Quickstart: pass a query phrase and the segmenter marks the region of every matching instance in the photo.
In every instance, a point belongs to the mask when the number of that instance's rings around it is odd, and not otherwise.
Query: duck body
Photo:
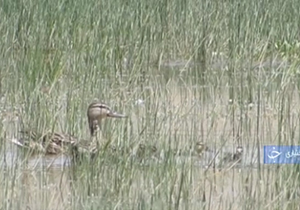
[[[28,149],[34,153],[43,153],[47,155],[50,155],[63,153],[70,152],[70,149],[73,150],[72,153],[82,152],[95,153],[99,148],[99,141],[100,139],[97,134],[100,131],[102,119],[107,118],[123,118],[127,117],[127,116],[114,112],[110,107],[103,103],[99,102],[92,102],[88,107],[87,114],[88,122],[90,133],[90,139],[88,140],[79,139],[71,135],[62,133],[54,132],[50,132],[40,133],[30,130],[24,130],[20,131],[21,135],[21,138],[17,140],[14,139],[12,142],[20,147]]]
[[[62,153],[64,153],[69,150],[70,146],[70,145],[75,144],[78,140],[78,139],[71,135],[60,133],[55,132],[53,133],[51,132],[39,133],[32,130],[22,130],[21,132],[20,130],[21,138],[17,140],[15,140],[12,142],[19,146],[27,149],[34,153],[43,153],[51,155]]]
[[[237,164],[240,164],[242,161],[243,151],[243,147],[241,146],[237,146],[235,152],[231,153],[232,152],[227,152],[223,153],[223,157],[219,159],[219,167],[224,166],[230,166],[230,168]]]

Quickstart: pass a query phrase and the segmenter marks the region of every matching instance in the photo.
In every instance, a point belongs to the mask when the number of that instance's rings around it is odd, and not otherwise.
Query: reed
[[[25,0],[21,1],[1,1],[0,6],[0,65],[0,140],[0,187],[0,209],[173,209],[293,209],[298,207],[297,196],[299,192],[299,168],[294,166],[263,166],[262,146],[266,144],[298,144],[299,134],[299,24],[300,14],[298,10],[299,2],[295,0],[285,1],[281,0],[265,1],[261,0],[219,1],[210,0],[162,1],[96,1]],[[107,120],[103,125],[103,135],[116,148],[128,148],[131,152],[101,152],[94,161],[87,158],[78,166],[70,164],[68,157],[55,156],[47,157],[42,156],[24,157],[21,150],[9,143],[11,138],[18,138],[18,131],[25,126],[43,132],[48,130],[67,133],[80,139],[89,137],[86,116],[86,110],[89,104],[96,99],[106,102],[115,110],[120,110],[129,116],[128,120]],[[174,155],[174,150],[189,150],[197,142],[203,142],[215,151],[234,150],[239,145],[243,146],[243,167],[219,171],[201,166],[202,161],[196,161],[191,154],[183,158]],[[164,157],[162,161],[135,161],[133,155],[141,144],[151,148],[153,144]]]

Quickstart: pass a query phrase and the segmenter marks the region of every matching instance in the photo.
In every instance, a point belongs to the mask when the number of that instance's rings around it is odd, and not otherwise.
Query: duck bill
[[[122,114],[116,113],[110,113],[109,112],[108,117],[115,118],[127,118],[127,116]]]

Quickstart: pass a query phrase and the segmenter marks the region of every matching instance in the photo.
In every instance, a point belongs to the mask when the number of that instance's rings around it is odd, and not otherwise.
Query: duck
[[[195,143],[194,150],[200,158],[201,156],[202,158],[203,153],[206,152],[212,152],[206,144],[202,141],[198,141]]]
[[[220,159],[219,166],[229,166],[229,168],[231,168],[237,164],[240,164],[242,161],[243,151],[243,147],[241,146],[237,146],[234,153],[228,152],[224,153],[223,157]]]
[[[222,160],[224,161],[222,162],[236,162],[240,163],[242,160],[243,151],[243,147],[241,146],[237,146],[235,152],[233,153],[227,152],[229,153],[225,153],[225,155]]]
[[[13,143],[20,147],[28,149],[34,153],[42,153],[46,155],[54,155],[69,152],[70,149],[76,152],[88,152],[95,153],[99,148],[100,144],[99,139],[103,139],[98,135],[101,130],[101,123],[103,119],[108,118],[127,118],[127,116],[123,114],[118,113],[112,110],[109,106],[104,103],[100,102],[93,102],[88,106],[87,113],[88,125],[90,133],[90,140],[79,139],[71,135],[62,133],[48,131],[46,132],[40,133],[30,130],[21,130],[20,132],[22,137],[19,140],[13,139]]]
[[[159,160],[160,158],[158,151],[158,148],[154,145],[147,145],[143,143],[139,143],[137,147],[135,153],[133,150],[133,157],[137,158],[140,162],[141,163],[146,159]]]

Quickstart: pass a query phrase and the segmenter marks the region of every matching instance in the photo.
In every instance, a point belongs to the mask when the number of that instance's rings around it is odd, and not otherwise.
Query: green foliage
[[[1,199],[0,209],[214,209],[292,209],[299,206],[295,199],[299,193],[299,167],[293,167],[275,170],[262,167],[257,148],[264,144],[298,144],[299,134],[299,22],[300,18],[299,1],[293,0],[242,0],[238,1],[200,0],[148,1],[120,0],[112,1],[102,0],[78,1],[62,0],[15,0],[9,1],[1,0],[0,5],[0,67],[0,141],[6,142],[0,146],[0,173]],[[103,127],[105,137],[116,147],[137,148],[140,143],[156,146],[166,157],[162,163],[141,164],[133,161],[129,154],[114,155],[104,154],[94,162],[87,158],[78,168],[68,162],[68,158],[32,158],[28,163],[21,158],[16,148],[10,147],[6,140],[11,136],[16,137],[20,127],[35,128],[40,131],[48,130],[63,131],[81,138],[89,138],[86,117],[86,109],[89,103],[97,99],[105,102],[117,110],[130,116],[127,121],[108,120]],[[198,140],[208,142],[209,146],[218,148],[240,144],[246,148],[248,158],[245,164],[252,169],[242,168],[239,174],[235,169],[222,173],[203,169],[190,158],[178,161],[170,151],[189,148]]]

